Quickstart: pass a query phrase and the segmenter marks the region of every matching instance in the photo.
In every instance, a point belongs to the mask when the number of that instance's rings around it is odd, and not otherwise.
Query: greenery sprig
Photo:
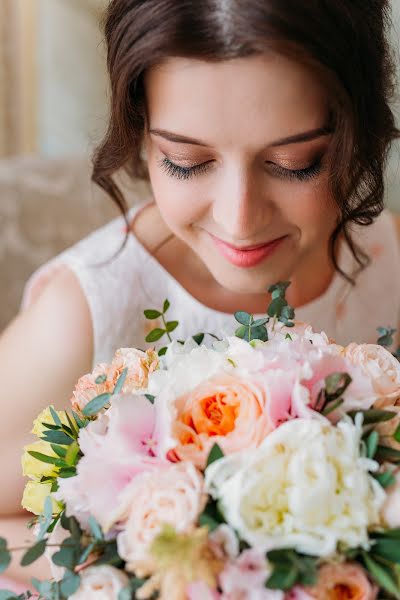
[[[295,311],[288,303],[286,299],[286,289],[290,286],[290,282],[280,282],[269,287],[268,291],[271,295],[271,302],[267,309],[267,316],[259,319],[255,320],[253,315],[245,311],[237,311],[234,316],[240,327],[236,330],[235,335],[250,342],[254,340],[268,341],[268,331],[266,325],[273,319],[273,328],[277,321],[282,323],[287,327],[293,327],[295,323],[291,320],[295,318]]]

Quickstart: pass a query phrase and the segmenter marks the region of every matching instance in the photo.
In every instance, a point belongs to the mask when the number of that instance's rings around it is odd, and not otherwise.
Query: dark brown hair
[[[219,61],[269,52],[277,52],[308,64],[328,89],[331,100],[331,124],[334,134],[327,158],[330,177],[330,191],[340,210],[340,219],[330,241],[330,254],[335,268],[351,281],[351,276],[340,269],[337,260],[337,242],[343,234],[361,270],[368,262],[368,256],[351,240],[351,224],[370,225],[383,209],[384,185],[384,171],[391,142],[400,136],[389,103],[394,94],[394,64],[388,41],[391,20],[389,0],[111,0],[105,16],[105,32],[108,68],[111,85],[111,112],[108,130],[94,157],[93,180],[111,196],[126,218],[126,204],[122,192],[112,176],[122,168],[133,177],[148,178],[146,166],[141,156],[145,119],[145,109],[143,76],[146,70],[171,56],[200,58],[209,61]]]

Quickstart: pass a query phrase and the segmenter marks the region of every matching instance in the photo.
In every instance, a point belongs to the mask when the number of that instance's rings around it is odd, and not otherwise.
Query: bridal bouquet
[[[36,543],[25,552],[21,564],[29,564],[45,552],[52,564],[54,580],[33,583],[41,598],[83,600],[95,597],[119,600],[160,598],[166,600],[279,600],[400,598],[400,364],[383,345],[353,344],[343,348],[305,324],[293,321],[293,311],[285,299],[286,282],[272,287],[272,302],[265,318],[256,320],[246,312],[235,313],[240,325],[235,336],[204,343],[201,335],[182,342],[172,341],[161,350],[118,349],[111,364],[102,364],[80,379],[72,395],[72,412],[59,412],[50,407],[37,417],[32,431],[39,439],[24,449],[23,469],[28,478],[22,505],[35,514]],[[177,322],[166,322],[167,300],[162,311],[146,310],[147,319],[162,318],[165,327],[154,329],[147,338],[153,341],[171,333]],[[6,541],[0,538],[0,565],[4,568],[11,559]],[[393,330],[381,330],[380,344],[389,344]]]

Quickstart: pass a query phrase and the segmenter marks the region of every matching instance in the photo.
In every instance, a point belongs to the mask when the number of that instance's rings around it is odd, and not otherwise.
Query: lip
[[[224,258],[234,265],[243,268],[251,268],[263,262],[267,257],[271,256],[287,236],[283,236],[262,244],[244,247],[237,247],[230,244],[211,234],[210,235],[215,245]]]

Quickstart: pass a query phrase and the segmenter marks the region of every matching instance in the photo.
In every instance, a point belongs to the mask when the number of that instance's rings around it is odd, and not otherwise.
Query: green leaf
[[[36,561],[39,557],[43,555],[46,549],[47,539],[42,539],[36,543],[26,551],[22,557],[20,562],[21,566],[27,566],[31,564]]]
[[[288,590],[294,586],[297,580],[299,573],[298,569],[292,564],[282,564],[274,567],[274,569],[271,575],[265,584],[266,587],[271,589]]]
[[[393,595],[396,599],[400,599],[400,592],[399,588],[396,583],[395,579],[391,570],[382,566],[377,562],[370,557],[366,552],[363,552],[362,555],[365,565],[372,577],[378,585],[386,591]]]
[[[69,570],[67,570],[61,582],[60,586],[62,595],[66,598],[68,598],[74,594],[78,589],[80,585],[80,576],[77,574]]]
[[[206,464],[206,468],[212,464],[214,462],[224,457],[224,453],[220,447],[216,442],[212,447],[209,453]]]
[[[397,413],[390,411],[379,409],[371,409],[367,410],[357,410],[351,411],[347,414],[354,420],[356,414],[361,413],[363,414],[363,424],[366,425],[389,421],[395,417]]]
[[[60,418],[55,409],[50,404],[49,408],[51,415],[55,424],[55,425],[62,426],[62,423]]]
[[[73,538],[69,537],[64,540],[61,545],[60,550],[53,554],[51,559],[53,563],[57,566],[64,567],[68,569],[73,570],[76,565],[78,561],[78,557],[80,553],[80,547],[79,542]]]
[[[18,600],[18,597],[15,592],[14,592],[7,590],[0,590],[0,600]]]
[[[69,445],[74,441],[72,438],[67,435],[62,431],[52,431],[48,430],[42,433],[41,439],[50,443],[50,444]]]
[[[132,600],[132,592],[130,587],[125,587],[119,591],[117,600]]]
[[[168,310],[170,306],[170,303],[168,299],[167,298],[164,302],[163,307],[163,314],[165,314]]]
[[[0,540],[0,574],[4,572],[8,567],[11,561],[11,555],[8,549],[6,539],[1,537]]]
[[[111,393],[104,393],[97,396],[86,405],[82,411],[85,416],[94,416],[103,408],[109,403],[111,397]]]
[[[396,480],[393,474],[389,471],[384,471],[386,472],[372,474],[373,477],[378,481],[380,485],[384,488],[390,487],[392,485],[396,482]]]
[[[272,285],[268,288],[268,292],[274,297],[276,297],[276,295],[281,296],[285,296],[286,292],[286,291],[291,284],[291,282],[289,281],[283,281]]]
[[[159,328],[155,328],[146,336],[145,341],[149,343],[157,341],[167,332],[163,329]]]
[[[268,341],[268,333],[264,325],[263,325],[253,328],[252,326],[250,334],[250,339],[253,340]]]
[[[244,339],[248,332],[248,327],[241,325],[235,332],[235,336],[241,339]]]
[[[128,367],[124,368],[120,375],[113,391],[112,394],[113,395],[119,394],[122,390],[128,373]]]
[[[333,399],[340,397],[348,387],[352,380],[349,374],[342,372],[338,372],[330,375],[325,378],[325,386],[326,394]]]
[[[251,326],[253,328],[258,327],[264,325],[268,323],[270,319],[267,317],[263,318],[261,318],[254,321]]]
[[[234,316],[237,322],[241,323],[240,324],[248,327],[252,324],[253,316],[250,314],[244,311],[239,311],[234,313]]]
[[[67,465],[71,466],[75,466],[77,462],[77,458],[79,454],[80,450],[79,445],[75,440],[68,448],[65,458],[65,461]]]
[[[367,452],[367,457],[372,459],[375,455],[378,447],[379,439],[379,435],[377,431],[372,431],[368,437],[366,442]]]
[[[224,518],[218,508],[217,501],[209,500],[202,514],[200,515],[199,520],[200,526],[207,526],[210,532],[214,531],[219,525],[224,522]]]
[[[273,299],[271,303],[268,308],[267,314],[271,317],[280,317],[281,313],[283,309],[287,304],[286,300],[280,296],[274,299]]]
[[[35,451],[28,451],[28,454],[40,461],[45,463],[52,464],[56,465],[59,461],[60,459],[56,457],[51,457]]]
[[[179,323],[178,321],[170,321],[166,323],[166,330],[170,333],[172,332],[178,327]]]
[[[47,532],[53,518],[52,515],[52,499],[50,495],[45,498],[43,513],[39,517],[39,529],[38,540],[42,540]]]
[[[201,345],[204,339],[205,335],[204,333],[199,333],[193,336],[192,335],[192,339],[199,345]]]
[[[400,564],[400,545],[398,539],[389,539],[378,539],[371,549],[371,553],[372,553],[392,562]]]
[[[326,405],[322,411],[322,414],[325,416],[329,415],[342,405],[344,401],[341,397],[338,399],[333,401],[326,404]]]
[[[64,467],[66,468],[61,468],[58,474],[58,477],[61,478],[68,478],[72,477],[76,475],[76,467]]]
[[[104,538],[102,531],[100,526],[96,520],[92,515],[90,515],[89,520],[89,526],[92,533],[95,539],[95,540],[102,541]]]
[[[67,448],[62,447],[64,446],[59,446],[56,444],[50,444],[50,446],[54,453],[61,458],[65,458],[67,454]]]
[[[378,445],[376,456],[377,459],[386,462],[390,462],[395,463],[400,462],[400,451],[389,447]]]
[[[400,443],[400,424],[399,424],[396,429],[393,435],[393,439],[397,442]]]
[[[164,347],[163,347],[159,350],[158,351],[158,356],[164,356],[166,353],[168,349],[168,347],[166,346]]]
[[[107,379],[107,375],[105,374],[101,374],[103,375],[99,375],[95,380],[95,383],[98,385],[103,384]]]
[[[144,311],[144,313],[145,317],[150,320],[153,320],[161,317],[162,315],[158,310],[148,309]]]
[[[153,404],[154,404],[155,396],[149,394],[145,394],[145,397]]]
[[[79,429],[81,429],[85,427],[88,422],[81,419],[81,418],[78,414],[73,411],[72,410],[72,414]]]
[[[65,413],[70,427],[71,433],[76,440],[79,434],[79,428],[76,423],[74,423],[67,411],[66,413]]]

